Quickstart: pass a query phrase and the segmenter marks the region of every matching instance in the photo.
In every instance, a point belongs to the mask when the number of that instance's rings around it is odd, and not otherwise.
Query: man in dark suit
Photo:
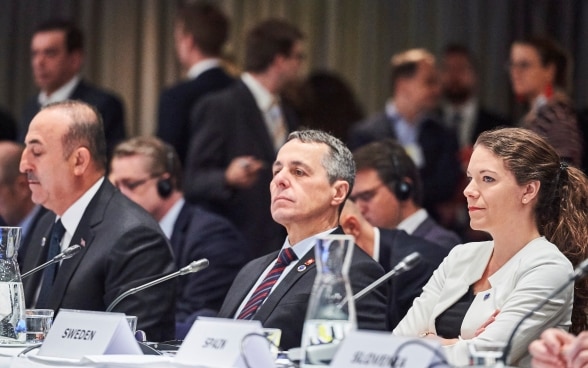
[[[442,205],[453,197],[460,173],[458,157],[458,146],[455,134],[447,129],[434,117],[433,112],[438,105],[440,92],[437,69],[434,56],[424,49],[412,49],[392,56],[390,73],[391,97],[384,111],[356,124],[350,131],[349,146],[352,150],[371,142],[386,138],[394,138],[404,147],[419,169],[423,182],[423,206],[436,218],[442,218]]]
[[[116,144],[125,138],[124,111],[122,102],[118,97],[83,80],[80,74],[84,62],[83,35],[80,29],[70,21],[54,19],[42,23],[35,29],[31,43],[31,64],[35,83],[40,90],[39,94],[32,97],[26,102],[22,114],[19,127],[19,141],[22,142],[32,119],[37,113],[41,107],[50,103],[63,101],[68,99],[83,101],[96,107],[102,117],[106,139],[108,154]]]
[[[103,311],[123,292],[170,273],[176,269],[169,243],[155,221],[147,212],[124,196],[104,177],[106,169],[106,148],[103,129],[99,114],[91,105],[78,101],[67,101],[45,106],[33,119],[25,139],[26,145],[20,163],[21,172],[26,173],[34,202],[51,210],[39,222],[34,231],[24,262],[23,271],[31,270],[73,244],[80,244],[81,252],[53,267],[48,267],[24,280],[25,299],[28,307],[50,308],[58,312],[60,308]],[[123,299],[113,310],[138,317],[138,328],[145,331],[151,342],[174,338],[174,282],[157,285]]]
[[[370,224],[382,228],[405,230],[409,234],[426,239],[449,249],[461,242],[458,235],[440,226],[421,205],[423,197],[421,179],[418,169],[403,147],[393,139],[386,139],[370,143],[354,151],[354,157],[357,167],[356,181],[350,197],[356,204]]]
[[[447,225],[459,232],[466,241],[486,240],[487,234],[472,230],[469,225],[469,217],[467,213],[467,202],[462,193],[467,184],[466,170],[473,148],[473,144],[481,132],[501,126],[508,126],[512,124],[497,114],[481,106],[480,102],[477,97],[478,77],[474,58],[470,51],[465,46],[457,44],[450,44],[444,48],[440,71],[442,92],[443,99],[439,110],[440,118],[448,128],[457,135],[460,149],[459,154],[462,169],[456,193],[452,201],[452,205],[446,206],[446,213],[452,213],[453,222]]]
[[[23,266],[24,255],[30,242],[31,234],[38,220],[47,210],[31,201],[31,191],[28,185],[27,176],[19,172],[19,165],[24,146],[14,142],[8,141],[4,141],[0,143],[0,217],[4,222],[4,226],[16,226],[22,228],[22,236],[20,245],[18,251],[17,259],[21,270]]]
[[[445,47],[440,69],[442,93],[443,98],[441,106],[442,118],[447,127],[454,130],[457,134],[461,151],[467,149],[471,151],[471,147],[480,133],[501,126],[512,125],[509,121],[497,114],[481,106],[476,95],[478,83],[475,61],[470,51],[464,46],[456,44],[450,44]],[[469,160],[469,154],[465,166]]]
[[[184,276],[179,282],[176,300],[176,338],[183,339],[197,316],[215,316],[220,308],[227,292],[239,270],[250,258],[241,233],[227,220],[202,208],[185,202],[181,189],[182,175],[180,162],[174,148],[155,137],[136,137],[123,142],[115,147],[110,167],[109,179],[129,198],[147,210],[158,222],[165,234],[171,241],[177,267],[181,268],[196,260],[207,258],[210,263],[209,267],[199,272]]]
[[[355,170],[352,155],[341,141],[321,131],[308,130],[290,133],[286,144],[281,148],[272,167],[274,175],[270,185],[271,199],[271,212],[275,221],[283,225],[288,232],[280,252],[274,252],[248,263],[241,271],[230,289],[219,313],[219,317],[250,319],[259,320],[265,328],[278,328],[282,330],[281,346],[284,350],[300,346],[303,326],[313,283],[317,274],[314,259],[314,247],[317,238],[332,233],[343,233],[338,224],[340,209],[353,185]],[[356,302],[357,326],[361,329],[384,330],[386,326],[386,303],[387,289],[384,285]],[[355,246],[349,272],[350,283],[354,294],[384,274],[382,268],[362,250]],[[251,303],[256,299],[251,297],[262,282],[275,266],[278,256],[290,252],[295,253],[295,260],[289,263],[267,297],[258,309],[251,309]]]
[[[229,22],[227,18],[219,8],[213,4],[201,2],[183,4],[179,9],[176,17],[174,33],[175,47],[178,60],[187,73],[188,79],[177,84],[166,90],[161,94],[159,102],[157,136],[172,145],[176,150],[183,166],[187,155],[190,135],[189,122],[191,109],[204,95],[227,87],[235,81],[222,69],[220,57],[229,32]]]
[[[413,300],[421,294],[423,286],[427,283],[432,274],[448,253],[448,249],[419,237],[408,235],[404,230],[379,228],[373,226],[363,217],[355,204],[348,200],[345,205],[340,218],[340,224],[346,234],[353,235],[358,246],[362,248],[365,252],[381,264],[385,272],[389,272],[406,257],[414,252],[418,252],[422,259],[411,269],[391,278],[389,282],[390,290],[388,301],[388,327],[391,332],[406,314],[412,305]]]
[[[245,236],[254,258],[275,250],[283,239],[284,230],[272,221],[269,209],[270,197],[267,188],[272,177],[271,166],[277,150],[284,142],[288,132],[295,128],[296,120],[290,110],[280,102],[279,94],[288,83],[296,79],[303,59],[302,33],[295,27],[281,20],[270,20],[261,23],[250,30],[246,38],[245,72],[239,81],[224,90],[207,96],[198,103],[191,117],[192,133],[187,163],[184,189],[187,200],[201,204],[231,220]]]

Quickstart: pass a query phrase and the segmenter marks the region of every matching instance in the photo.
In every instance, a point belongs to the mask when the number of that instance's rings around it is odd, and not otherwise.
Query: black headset
[[[157,191],[160,197],[164,198],[168,198],[171,194],[173,190],[173,187],[171,177],[174,171],[174,154],[172,148],[166,144],[165,147],[166,161],[165,159],[166,165],[164,173],[168,173],[169,177],[165,178],[160,178],[157,183]]]
[[[397,177],[394,181],[391,189],[392,189],[396,197],[400,201],[405,201],[411,198],[413,190],[413,186],[404,176],[398,158],[394,152],[392,152],[392,163],[394,167],[393,169]]]

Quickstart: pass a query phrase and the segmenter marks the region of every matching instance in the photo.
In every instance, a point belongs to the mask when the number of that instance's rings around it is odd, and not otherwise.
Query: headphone
[[[160,178],[157,183],[157,191],[160,197],[164,199],[169,197],[173,190],[173,184],[172,186],[171,176],[174,170],[174,154],[172,148],[165,144],[166,165],[164,173],[169,173],[170,177],[164,178]]]
[[[393,169],[397,176],[397,179],[395,179],[391,188],[394,193],[396,197],[399,201],[405,201],[411,198],[413,190],[413,185],[407,180],[403,177],[401,167],[397,155],[393,152],[391,152],[392,161]]]

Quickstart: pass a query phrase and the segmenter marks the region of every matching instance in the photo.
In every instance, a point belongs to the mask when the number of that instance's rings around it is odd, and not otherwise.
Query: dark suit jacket
[[[477,112],[474,129],[473,129],[471,138],[471,143],[473,144],[481,132],[491,130],[498,127],[505,126],[512,126],[512,123],[504,118],[490,111],[483,108],[479,108]]]
[[[20,269],[24,269],[24,263],[25,255],[29,246],[31,242],[32,236],[39,221],[48,211],[48,210],[41,206],[36,206],[35,209],[37,211],[31,220],[30,224],[28,228],[27,232],[22,234],[21,244],[18,249],[17,259]]]
[[[182,208],[174,226],[171,238],[171,243],[177,267],[181,268],[196,260],[207,258],[210,263],[209,267],[201,271],[180,278],[177,292],[176,307],[176,337],[182,339],[188,331],[198,315],[214,316],[220,308],[228,290],[238,272],[250,259],[242,234],[228,220],[196,206],[186,203]]]
[[[428,118],[422,122],[418,141],[422,149],[425,163],[420,169],[421,180],[423,185],[424,197],[423,205],[433,214],[435,209],[435,204],[449,200],[455,192],[460,176],[460,164],[458,158],[458,144],[456,136],[441,124],[435,120]],[[353,126],[351,130],[348,145],[352,150],[371,142],[387,138],[397,138],[392,123],[384,111]]]
[[[418,252],[421,256],[421,261],[411,269],[390,279],[390,295],[388,299],[388,327],[391,331],[406,314],[412,305],[413,300],[421,294],[423,286],[427,283],[432,274],[446,256],[450,250],[418,237],[412,236],[401,230],[380,228],[380,249],[379,262],[387,273],[393,268],[406,256],[413,252]]]
[[[171,87],[162,92],[159,102],[157,136],[175,147],[181,161],[184,165],[188,149],[190,133],[190,112],[193,106],[206,94],[225,88],[234,82],[234,79],[227,74],[220,66],[207,70],[194,79],[182,82]]]
[[[69,99],[82,101],[95,106],[101,115],[103,122],[108,152],[111,153],[114,147],[118,143],[126,138],[126,133],[124,119],[124,111],[123,104],[120,98],[83,80],[81,80],[72,93]],[[19,128],[19,141],[24,141],[30,123],[34,116],[39,112],[40,108],[38,101],[38,94],[28,100],[23,110]]]
[[[462,241],[458,235],[454,232],[444,228],[437,223],[434,219],[429,216],[419,225],[411,235],[422,238],[441,246],[448,251],[452,249],[456,245],[462,243]]]
[[[63,261],[57,273],[50,298],[47,307],[57,311],[61,308],[100,311],[105,311],[110,303],[123,292],[174,271],[175,267],[170,246],[156,221],[146,212],[115,189],[109,181],[105,179],[99,190],[88,205],[73,236],[70,244],[82,244],[82,250],[72,258]],[[120,302],[114,311],[138,316],[138,329],[146,331],[149,341],[160,341],[174,338],[174,317],[175,283],[166,282],[130,296]],[[39,222],[32,237],[32,241],[25,257],[24,272],[46,261],[48,246],[42,247],[42,238],[48,239],[56,216],[49,211]],[[34,299],[41,280],[42,271],[24,280],[25,299],[29,308]]]
[[[280,347],[284,350],[300,346],[304,321],[312,288],[316,275],[316,268],[314,262],[302,272],[297,272],[297,267],[304,264],[315,256],[313,247],[292,269],[269,296],[253,317],[254,320],[259,320],[265,328],[278,328],[282,330]],[[233,318],[238,308],[261,274],[269,264],[275,261],[278,255],[279,251],[254,260],[247,264],[239,273],[229,291],[218,316],[228,318]],[[382,330],[386,329],[386,308],[387,288],[382,286],[358,301],[356,305],[357,321],[359,329]],[[349,273],[350,283],[354,294],[358,292],[383,275],[382,267],[363,251],[355,245]],[[339,228],[335,233],[343,233]]]
[[[242,81],[238,81],[231,86],[217,93],[205,96],[196,106],[191,116],[192,135],[187,162],[184,189],[186,198],[192,202],[200,204],[232,221],[245,236],[253,257],[258,257],[280,248],[286,233],[282,227],[273,221],[270,211],[270,197],[269,186],[272,176],[271,168],[276,156],[275,150],[262,115],[248,87]],[[264,162],[265,166],[260,172],[257,182],[249,189],[235,189],[227,186],[224,177],[226,169],[233,158],[245,155],[251,155]],[[296,121],[289,109],[284,105],[283,112],[290,131],[295,129]]]

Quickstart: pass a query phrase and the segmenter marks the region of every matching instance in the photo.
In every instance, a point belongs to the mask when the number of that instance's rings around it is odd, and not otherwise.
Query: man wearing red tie
[[[282,330],[281,348],[286,350],[300,345],[303,326],[309,299],[316,273],[313,250],[317,238],[333,233],[344,234],[338,225],[340,210],[350,192],[355,176],[355,165],[351,153],[341,141],[321,131],[308,130],[291,133],[279,152],[272,166],[273,178],[270,184],[272,218],[287,229],[287,236],[280,251],[274,252],[252,261],[244,267],[236,278],[227,295],[219,313],[219,317],[260,320],[265,328],[278,328]],[[385,286],[375,290],[356,304],[358,329],[384,330],[386,326],[386,304],[387,290]],[[352,290],[356,293],[383,275],[382,267],[356,245],[354,249],[349,273]]]

